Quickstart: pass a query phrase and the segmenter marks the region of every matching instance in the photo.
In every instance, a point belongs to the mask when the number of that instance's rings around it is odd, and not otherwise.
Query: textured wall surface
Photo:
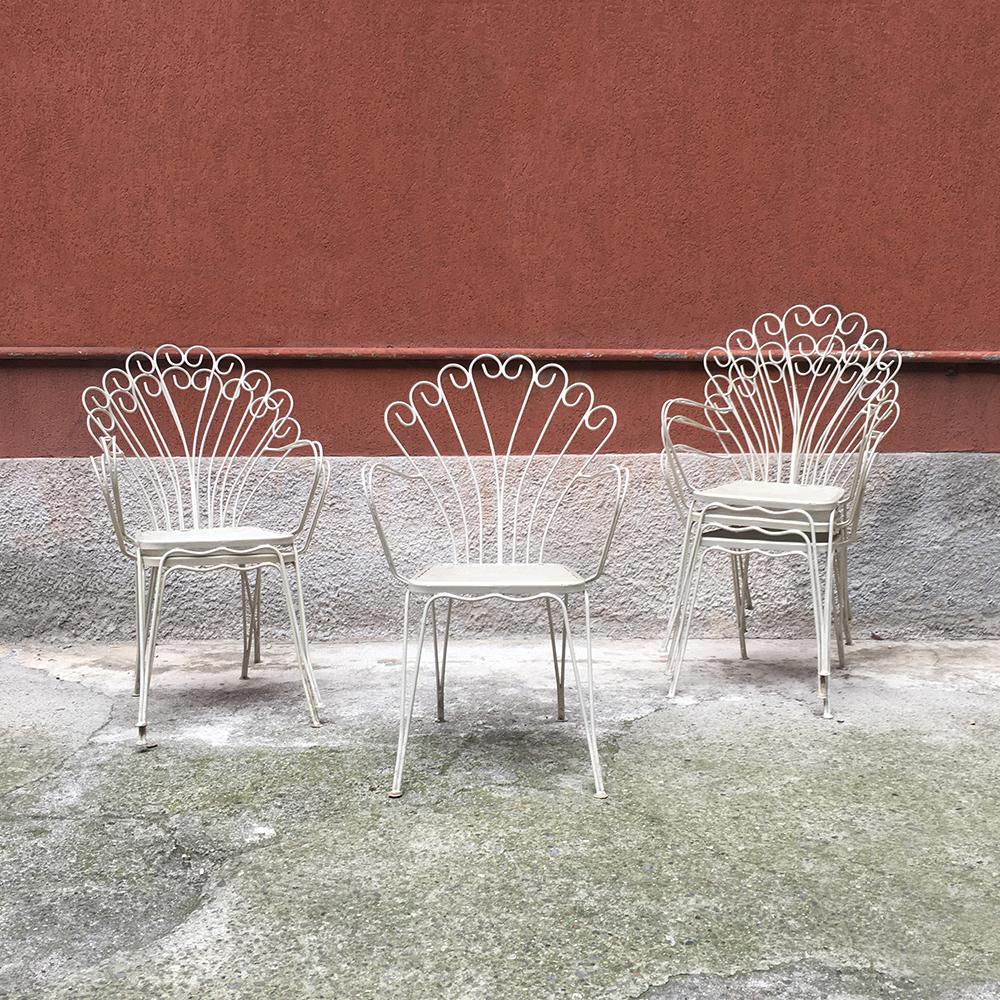
[[[585,3],[316,2],[234,5],[181,0],[127,11],[115,3],[9,4],[0,12],[4,75],[0,312],[3,346],[152,346],[165,341],[230,345],[681,347],[710,345],[766,309],[829,301],[867,313],[901,349],[997,349],[1000,120],[997,103],[1000,26],[991,0],[867,4]],[[1000,450],[996,375],[936,371],[907,376],[904,422],[887,446],[903,450]],[[75,401],[94,373],[70,365],[0,369],[0,455],[87,454]],[[385,443],[374,417],[412,375],[396,366],[369,367],[305,367],[286,373],[333,453],[381,453]],[[624,367],[604,374],[606,392],[623,411],[622,451],[653,451],[657,402],[691,390],[692,373],[670,367],[641,375]]]
[[[894,454],[881,457],[874,470],[863,519],[862,539],[851,552],[851,587],[858,635],[891,638],[1000,636],[1000,537],[995,513],[1000,489],[1000,455]],[[6,520],[0,540],[0,637],[127,639],[133,635],[132,572],[115,546],[106,514],[87,462],[79,460],[0,460],[0,501]],[[339,639],[392,637],[399,631],[402,592],[389,576],[360,489],[360,461],[334,459],[330,498],[304,571],[312,636]],[[660,478],[657,455],[624,457],[633,470],[633,483],[611,557],[609,573],[593,590],[597,634],[630,638],[661,635],[678,553],[678,525]],[[239,636],[238,588],[233,575],[195,576],[174,573],[166,589],[164,634],[196,637]],[[750,619],[750,635],[808,636],[813,629],[804,562],[757,560],[752,573],[756,607]],[[706,566],[697,635],[733,635],[729,565],[716,555]],[[455,627],[460,633],[480,629],[527,634],[544,627],[532,610],[491,603],[465,606],[456,612]],[[606,505],[596,514],[575,507],[569,544],[557,543],[553,553],[583,567],[592,563],[599,546]],[[423,502],[399,496],[394,503],[396,538],[408,540],[418,555],[431,549],[435,540],[425,527]],[[264,617],[269,633],[284,636],[283,603],[271,580]],[[274,505],[276,522],[295,520],[287,503]]]

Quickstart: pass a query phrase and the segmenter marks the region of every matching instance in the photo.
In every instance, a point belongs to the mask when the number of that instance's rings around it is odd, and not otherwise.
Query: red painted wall
[[[381,2],[128,5],[92,2],[8,4],[0,12],[4,51],[0,313],[3,346],[153,346],[162,341],[224,345],[361,345],[663,347],[708,346],[766,309],[829,301],[863,311],[903,349],[1000,351],[1000,113],[1000,15],[994,2],[807,3]],[[904,377],[904,420],[886,444],[901,449],[1000,450],[998,370],[922,368]],[[307,423],[334,453],[385,452],[380,409],[419,373],[394,365],[280,366],[279,378],[299,392]],[[87,454],[77,396],[97,372],[79,364],[0,363],[0,454]],[[621,450],[655,450],[661,399],[697,390],[690,367],[602,365],[593,378],[622,413]]]

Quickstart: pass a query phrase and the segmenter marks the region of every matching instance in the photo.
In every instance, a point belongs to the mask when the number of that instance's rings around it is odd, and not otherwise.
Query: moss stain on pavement
[[[651,675],[655,652],[638,644],[634,670],[604,679],[602,747],[611,799],[593,800],[579,728],[537,718],[545,681],[533,673],[511,704],[462,702],[445,727],[433,724],[429,710],[415,723],[402,800],[384,796],[394,745],[393,719],[384,710],[396,676],[391,665],[336,675],[345,695],[373,707],[332,718],[316,738],[297,724],[293,680],[274,684],[272,702],[247,704],[229,675],[200,716],[189,687],[164,685],[161,746],[137,756],[126,741],[132,709],[125,677],[108,669],[112,717],[97,737],[78,733],[76,747],[45,747],[36,727],[0,741],[0,774],[9,777],[0,801],[1,938],[14,944],[0,960],[0,996],[43,1000],[128,997],[433,998],[817,997],[836,996],[989,997],[1000,976],[1000,901],[997,836],[1000,831],[1000,708],[979,673],[947,689],[908,675],[905,661],[881,664],[883,675],[842,679],[844,723],[823,723],[803,700],[802,675],[778,676],[742,692],[723,666],[704,668],[689,704],[667,705],[655,679],[645,697],[641,663]],[[5,663],[6,679],[57,701],[61,690],[29,659]],[[223,743],[178,736],[177,729],[221,718],[233,723]],[[485,678],[470,676],[464,694],[480,695]]]

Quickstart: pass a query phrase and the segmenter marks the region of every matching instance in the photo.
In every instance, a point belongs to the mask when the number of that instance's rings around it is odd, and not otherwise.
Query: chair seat
[[[421,592],[444,592],[466,594],[479,594],[498,593],[518,595],[546,592],[568,592],[583,589],[585,582],[579,574],[561,564],[543,563],[516,563],[506,564],[484,563],[463,563],[459,564],[439,564],[431,567],[408,582],[410,589]]]
[[[221,548],[237,552],[250,552],[261,546],[273,546],[283,551],[293,548],[292,534],[251,526],[238,526],[201,529],[154,531],[138,532],[135,539],[142,555],[161,555],[175,549],[181,549],[185,553],[204,553]]]
[[[827,545],[829,532],[816,527],[814,535],[803,525],[802,530],[771,530],[765,531],[758,528],[711,527],[702,532],[699,543],[706,548],[716,547],[728,551],[755,550],[774,550],[779,551],[791,549],[804,550],[814,536],[817,545]],[[839,543],[840,535],[834,534],[834,544]]]
[[[696,491],[693,498],[701,504],[723,503],[729,506],[762,508],[768,510],[798,509],[813,512],[830,512],[846,499],[845,490],[834,486],[760,482],[737,480],[712,488]]]

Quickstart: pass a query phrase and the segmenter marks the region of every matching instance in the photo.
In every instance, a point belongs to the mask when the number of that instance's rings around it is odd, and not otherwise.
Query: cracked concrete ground
[[[387,800],[395,744],[398,653],[395,643],[315,647],[327,725],[312,731],[288,649],[271,649],[248,681],[239,681],[239,649],[224,643],[166,646],[160,658],[150,706],[155,751],[134,753],[130,649],[104,646],[24,646],[0,649],[0,996],[11,998],[522,998],[828,998],[909,997],[981,1000],[1000,996],[1000,643],[858,644],[834,682],[836,722],[823,722],[813,695],[811,643],[753,641],[750,662],[736,660],[732,642],[694,642],[678,701],[670,705],[655,643],[596,643],[600,740],[610,799],[593,799],[584,740],[570,699],[567,724],[556,723],[547,641],[456,641],[449,664],[448,723],[434,723],[433,679],[423,676],[401,800]]]

